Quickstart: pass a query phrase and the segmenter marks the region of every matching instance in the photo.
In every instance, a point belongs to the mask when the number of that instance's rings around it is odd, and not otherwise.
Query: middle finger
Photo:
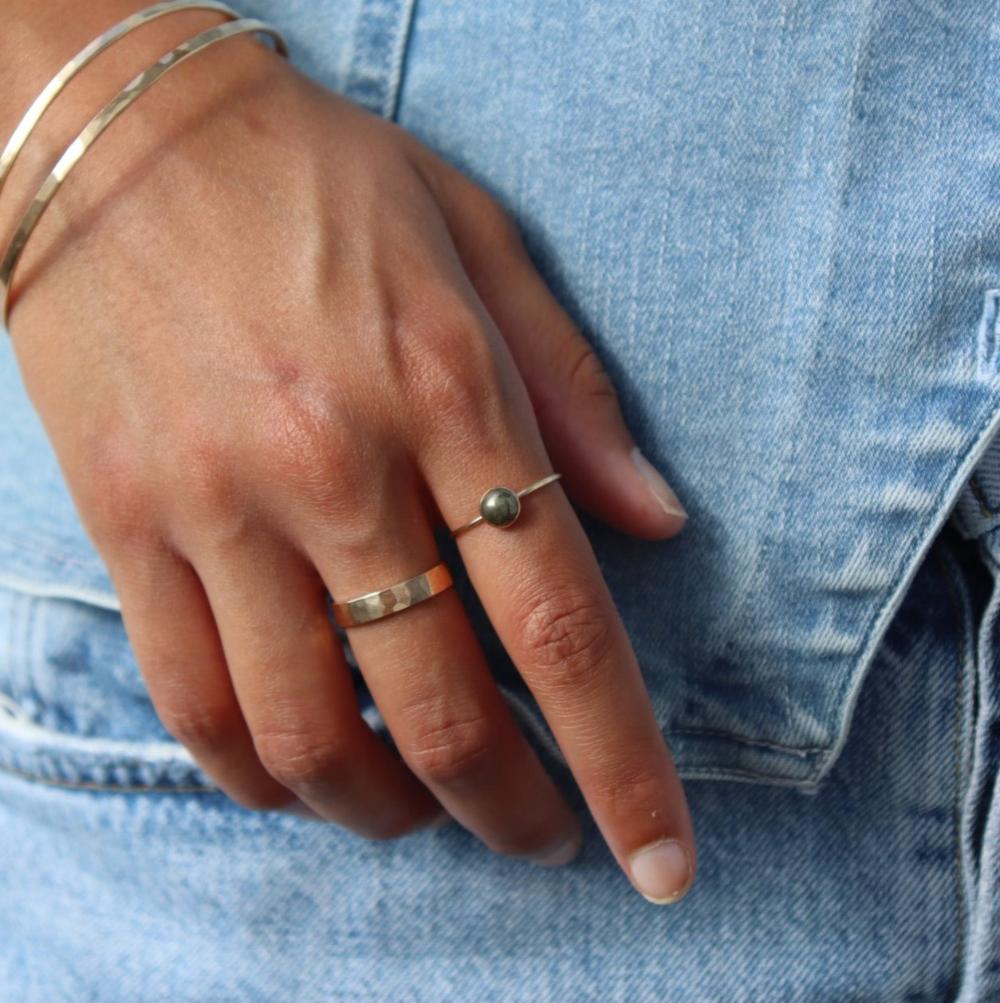
[[[455,818],[498,853],[528,856],[540,864],[559,865],[576,855],[581,839],[579,823],[522,733],[495,682],[455,589],[450,588],[409,608],[348,629],[350,643],[362,674],[404,760]],[[394,585],[433,567],[440,559],[414,470],[402,462],[369,479],[369,497],[358,507],[365,519],[352,527],[350,540],[334,519],[308,520],[309,539],[300,541],[338,602]]]

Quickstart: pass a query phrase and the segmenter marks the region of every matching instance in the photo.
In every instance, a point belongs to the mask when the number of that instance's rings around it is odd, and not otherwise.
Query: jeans
[[[495,856],[457,825],[379,845],[315,822],[235,807],[160,726],[132,656],[105,567],[82,529],[6,343],[0,350],[0,849],[7,864],[0,892],[0,976],[18,1000],[250,999],[819,1001],[1000,1000],[1000,921],[994,901],[1000,820],[995,576],[1000,558],[998,272],[1000,122],[993,113],[1000,3],[831,0],[619,4],[610,0],[290,0],[249,0],[240,10],[272,19],[287,32],[295,61],[315,78],[406,128],[493,192],[518,219],[534,262],[609,367],[636,440],[677,489],[692,518],[678,539],[649,545],[582,518],[634,644],[660,721],[687,784],[699,845],[699,880],[683,904],[659,910],[636,895],[608,853],[533,701],[486,621],[448,540],[441,542],[503,691],[552,773],[587,823],[584,856],[557,873]],[[386,733],[358,672],[357,687],[369,724]]]
[[[24,702],[24,721],[12,706],[0,731],[0,906],[0,977],[11,1002],[176,1000],[613,1001],[982,1001],[1000,998],[995,888],[1000,807],[994,788],[998,763],[997,620],[1000,535],[966,542],[949,528],[931,548],[875,657],[843,753],[819,791],[698,779],[686,784],[699,841],[700,869],[696,885],[677,907],[653,907],[631,889],[590,819],[569,774],[541,741],[532,742],[585,824],[586,848],[574,864],[554,872],[493,854],[457,824],[384,843],[281,813],[249,813],[206,785],[192,784],[186,758],[146,722],[139,684],[123,655],[111,662],[115,618],[65,600],[1,591],[6,683]],[[114,706],[126,706],[131,691],[132,727],[147,737],[82,737]],[[109,701],[57,694],[60,678],[103,672]],[[31,682],[46,689],[44,711],[26,698]]]

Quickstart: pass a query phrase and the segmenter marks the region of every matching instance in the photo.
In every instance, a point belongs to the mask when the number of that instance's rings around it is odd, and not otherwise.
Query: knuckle
[[[442,309],[435,318],[416,324],[417,330],[402,338],[406,343],[403,382],[409,395],[425,420],[434,426],[445,428],[453,423],[458,427],[474,425],[480,429],[497,424],[501,400],[498,390],[500,383],[495,354],[480,321],[468,309]]]
[[[270,775],[286,786],[293,788],[306,788],[320,784],[326,787],[337,782],[349,767],[349,752],[343,742],[329,736],[299,731],[266,733],[255,737],[255,743],[262,763]]]
[[[600,398],[616,400],[617,396],[615,387],[603,364],[590,345],[580,339],[573,339],[581,342],[576,349],[577,354],[571,361],[569,372],[569,386],[571,396],[580,399],[585,402]]]
[[[496,727],[487,716],[477,711],[462,714],[439,705],[435,709],[425,705],[411,712],[411,723],[403,743],[406,758],[414,772],[427,782],[446,788],[463,787],[474,784],[493,761],[499,744]]]
[[[329,511],[352,507],[356,503],[361,484],[360,472],[365,468],[365,442],[358,433],[356,422],[332,389],[301,385],[293,392],[283,391],[272,404],[269,420],[265,422],[259,447],[271,471],[297,496],[311,507]]]
[[[178,436],[171,451],[173,457],[167,478],[176,497],[183,498],[185,512],[195,518],[206,518],[214,522],[229,519],[241,510],[242,504],[235,474],[236,464],[229,448],[218,436],[187,433]]]
[[[525,610],[520,619],[520,645],[531,665],[545,674],[539,683],[556,691],[568,689],[586,690],[597,682],[605,670],[606,661],[614,642],[612,619],[604,604],[595,599],[566,590],[551,589],[524,604]]]
[[[587,779],[587,786],[593,797],[614,819],[625,822],[638,818],[647,818],[664,803],[665,785],[662,774],[658,774],[636,762],[611,762],[594,767]]]
[[[97,542],[128,546],[147,543],[154,533],[155,517],[157,511],[149,478],[140,459],[130,449],[109,445],[108,450],[90,464],[87,481],[81,492],[81,511],[85,516]]]
[[[166,731],[182,744],[193,751],[212,754],[222,752],[229,746],[241,723],[241,715],[237,706],[227,700],[215,703],[188,700],[176,706],[166,705],[159,708],[159,717]]]

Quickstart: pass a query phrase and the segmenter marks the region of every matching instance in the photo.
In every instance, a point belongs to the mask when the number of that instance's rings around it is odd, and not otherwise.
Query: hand
[[[542,709],[609,847],[631,880],[630,853],[659,839],[674,839],[695,860],[687,804],[621,621],[563,485],[582,506],[623,530],[651,539],[671,536],[683,526],[683,511],[653,469],[636,462],[608,377],[532,266],[510,218],[492,197],[396,126],[319,87],[258,44],[232,42],[161,82],[87,155],[29,246],[16,283],[10,330],[25,385],[46,427],[84,525],[111,573],[131,642],[158,715],[233,800],[251,809],[274,809],[298,799],[322,817],[370,838],[397,837],[429,822],[441,806],[496,852],[565,862],[579,839],[580,825],[519,730],[490,674],[455,589],[349,634],[359,666],[401,753],[402,763],[359,716],[349,671],[324,607],[326,591],[341,600],[422,572],[439,561],[432,528],[467,522],[486,487],[522,487],[556,469],[565,478],[529,497],[516,528],[478,527],[458,537],[462,556],[486,612]],[[643,891],[659,898],[688,884],[677,853]]]

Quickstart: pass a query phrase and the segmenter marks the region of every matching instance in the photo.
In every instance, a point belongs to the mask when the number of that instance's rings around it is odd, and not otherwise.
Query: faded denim
[[[0,353],[0,737],[0,985],[18,987],[17,1000],[316,999],[375,1000],[982,1001],[1000,998],[998,621],[1000,554],[1000,137],[1000,2],[560,0],[252,0],[240,9],[272,19],[287,32],[295,61],[314,77],[406,128],[493,192],[517,217],[537,266],[611,370],[637,441],[675,487],[692,518],[676,540],[644,544],[583,519],[639,656],[657,713],[689,789],[700,851],[700,878],[684,903],[659,910],[634,893],[603,844],[529,694],[510,665],[443,541],[505,694],[588,827],[584,857],[557,873],[494,856],[458,826],[375,845],[329,826],[233,806],[159,725],[128,646],[106,569],[84,533],[5,342]]]

